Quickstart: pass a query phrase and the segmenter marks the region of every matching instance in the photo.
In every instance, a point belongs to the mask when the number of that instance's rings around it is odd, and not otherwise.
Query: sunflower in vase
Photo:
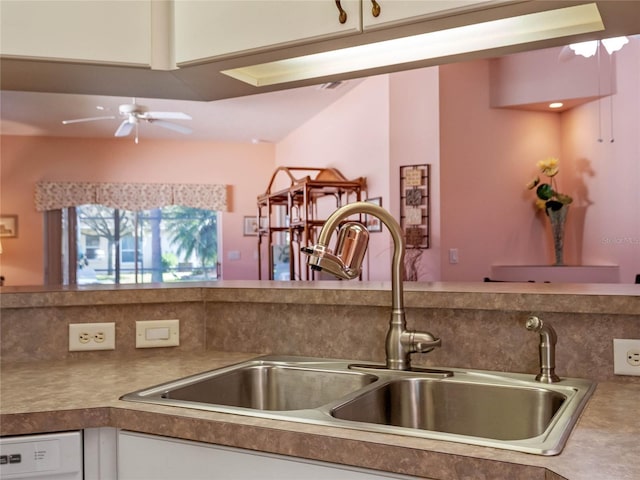
[[[552,157],[537,162],[537,166],[541,173],[549,179],[547,183],[541,183],[540,175],[527,184],[527,188],[531,190],[535,189],[536,193],[536,204],[540,209],[544,209],[548,213],[549,209],[553,211],[559,211],[563,206],[571,204],[573,200],[571,196],[558,192],[556,185],[556,177],[559,172],[559,159]]]

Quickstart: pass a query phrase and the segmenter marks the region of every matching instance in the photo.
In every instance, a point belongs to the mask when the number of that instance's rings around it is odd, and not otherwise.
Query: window
[[[218,184],[185,184],[63,182],[37,181],[34,195],[36,210],[44,212],[45,232],[45,257],[44,274],[45,284],[108,283],[137,283],[182,281],[215,279],[219,277],[218,248],[218,212],[227,211],[227,186]]]
[[[100,238],[99,236],[87,234],[85,237],[85,246],[86,258],[92,260],[100,258],[104,255],[104,251],[100,249]]]
[[[140,250],[135,248],[136,240],[135,236],[127,236],[121,239],[121,263],[132,263],[136,261],[136,257],[139,257],[140,253]]]
[[[218,212],[191,207],[175,206],[139,211],[122,210],[101,205],[87,204],[69,210],[68,215],[76,214],[76,222],[64,222],[62,238],[77,238],[77,262],[68,264],[69,269],[75,269],[77,284],[120,284],[160,282],[178,282],[212,280],[218,278]],[[63,252],[63,257],[71,257],[70,252]],[[77,225],[75,232],[68,230]]]

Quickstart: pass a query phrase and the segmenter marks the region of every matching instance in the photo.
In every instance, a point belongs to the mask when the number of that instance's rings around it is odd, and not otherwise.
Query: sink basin
[[[391,381],[333,409],[332,416],[345,420],[378,424],[502,440],[520,440],[542,435],[567,398],[565,394],[540,388],[489,385],[485,384],[446,382],[428,379],[411,378]]]
[[[223,373],[217,372],[187,380],[183,385],[179,383],[170,386],[160,395],[165,399],[265,410],[280,411],[316,408],[341,398],[352,392],[360,389],[376,380],[376,376],[353,372],[343,372],[269,364],[258,364],[245,366]]]
[[[334,362],[312,361],[288,362],[281,357],[277,360],[256,360],[188,377],[130,394],[125,395],[122,399],[211,410],[226,411],[225,407],[236,409],[266,411],[287,411],[315,409],[345,397],[350,393],[357,391],[377,380],[376,375],[344,369],[327,368]]]
[[[593,382],[581,379],[562,379],[560,383],[546,384],[534,381],[534,375],[461,369],[401,371],[390,370],[372,363],[354,364],[348,361],[299,357],[268,356],[180,379],[124,395],[123,400],[306,423],[365,431],[458,442],[553,456],[560,452],[594,388]]]

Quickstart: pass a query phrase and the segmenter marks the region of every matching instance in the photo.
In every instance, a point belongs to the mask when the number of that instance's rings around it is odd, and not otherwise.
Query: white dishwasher
[[[80,431],[62,433],[8,437],[0,438],[0,476],[1,480],[16,479],[69,480],[83,480],[83,458],[82,435]]]

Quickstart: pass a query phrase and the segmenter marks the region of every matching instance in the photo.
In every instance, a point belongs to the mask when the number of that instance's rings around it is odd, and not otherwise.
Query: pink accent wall
[[[276,161],[278,165],[289,166],[305,166],[323,168],[336,168],[348,179],[366,177],[368,185],[368,197],[382,197],[383,207],[389,208],[389,76],[383,75],[367,79],[340,99],[294,131],[276,145]],[[369,244],[368,257],[363,274],[363,279],[376,280],[389,278],[389,268],[391,257],[390,237],[385,233],[372,233]],[[335,207],[328,211],[322,212],[324,219]]]
[[[599,101],[595,100],[562,113],[548,113],[489,108],[488,62],[482,61],[440,66],[442,266],[442,280],[479,280],[490,275],[491,265],[550,265],[554,261],[548,219],[532,207],[534,193],[523,186],[537,174],[536,162],[549,156],[559,157],[561,170],[558,179],[558,190],[575,197],[567,219],[565,246],[565,263],[572,265],[620,265],[620,283],[632,283],[640,270],[640,89],[640,43],[632,42],[615,54],[616,93]],[[458,248],[460,261],[456,266],[448,263],[449,248]],[[603,142],[598,142],[600,118]],[[545,61],[538,68],[549,71]]]
[[[490,109],[489,104],[489,61],[477,61],[440,66],[441,209],[442,261],[442,281],[480,281],[490,274],[491,264],[547,264],[551,261],[550,244],[546,245],[545,216],[533,208],[534,193],[525,189],[525,184],[537,174],[536,162],[547,157],[560,155],[560,114],[503,109]],[[448,253],[451,248],[458,248],[459,264],[449,264]]]
[[[577,242],[569,247],[576,252],[576,261],[585,264],[612,264],[620,266],[620,282],[633,283],[636,274],[640,274],[640,42],[632,41],[614,55],[616,63],[617,94],[599,101],[594,101],[562,114],[562,156],[571,162],[570,181],[574,199],[571,215],[579,220],[574,238]]]
[[[275,147],[268,144],[248,145],[207,142],[143,141],[136,145],[129,139],[94,139],[2,136],[1,149],[1,206],[3,214],[17,214],[19,218],[19,238],[2,240],[3,253],[0,257],[1,274],[6,277],[5,285],[37,285],[43,283],[43,215],[35,210],[33,200],[34,184],[40,180],[56,181],[214,183],[229,185],[228,212],[221,214],[223,279],[246,279],[257,278],[257,266],[255,256],[257,249],[257,237],[243,237],[243,216],[256,214],[256,196],[262,193],[273,170]],[[240,260],[228,260],[228,251],[240,252]]]
[[[561,159],[558,189],[575,197],[567,222],[565,260],[570,264],[619,264],[621,283],[632,283],[640,265],[640,42],[632,42],[616,54],[617,94],[599,101],[593,101],[563,113],[552,113],[490,108],[490,61],[473,61],[368,78],[274,146],[162,141],[133,143],[129,140],[62,139],[39,137],[1,137],[1,213],[20,215],[20,238],[2,240],[4,252],[0,257],[0,274],[7,276],[7,285],[42,284],[42,216],[33,209],[33,184],[39,180],[222,183],[231,185],[230,212],[222,215],[224,279],[256,279],[257,238],[242,236],[242,217],[255,214],[256,196],[263,193],[276,166],[335,167],[348,178],[367,177],[369,197],[383,197],[383,207],[399,217],[399,165],[432,163],[432,248],[425,252],[419,280],[480,281],[491,273],[491,265],[550,265],[554,258],[547,218],[533,207],[534,193],[524,187],[537,173],[536,162],[551,155]],[[388,280],[392,249],[390,236],[385,232],[372,234],[364,279]],[[459,264],[449,264],[447,254],[452,247],[458,249]],[[227,260],[229,250],[241,252],[239,261]],[[598,142],[600,117],[604,142]]]
[[[400,209],[399,166],[428,163],[432,165],[431,193],[432,197],[432,217],[431,221],[432,249],[424,250],[418,264],[419,280],[438,280],[440,275],[439,224],[439,156],[438,71],[436,67],[368,78],[341,99],[293,132],[276,147],[276,160],[278,164],[337,168],[348,178],[367,177],[369,198],[382,197],[382,206],[399,219]],[[371,234],[363,278],[369,280],[389,280],[393,243],[388,231],[383,226],[383,232]]]
[[[400,166],[430,164],[430,217],[429,221],[430,231],[430,248],[407,253],[407,262],[412,254],[419,254],[416,266],[419,281],[439,281],[441,276],[440,217],[441,204],[440,199],[440,155],[439,76],[437,67],[428,68],[397,73],[390,76],[390,156],[389,160],[390,170],[390,211],[400,221]]]
[[[491,106],[500,107],[562,101],[567,106],[590,99],[615,93],[615,78],[612,74],[613,61],[603,48],[599,57],[595,56],[587,58],[575,55],[570,51],[566,53],[562,46],[557,48],[543,49],[520,54],[508,55],[490,60],[490,78]]]

